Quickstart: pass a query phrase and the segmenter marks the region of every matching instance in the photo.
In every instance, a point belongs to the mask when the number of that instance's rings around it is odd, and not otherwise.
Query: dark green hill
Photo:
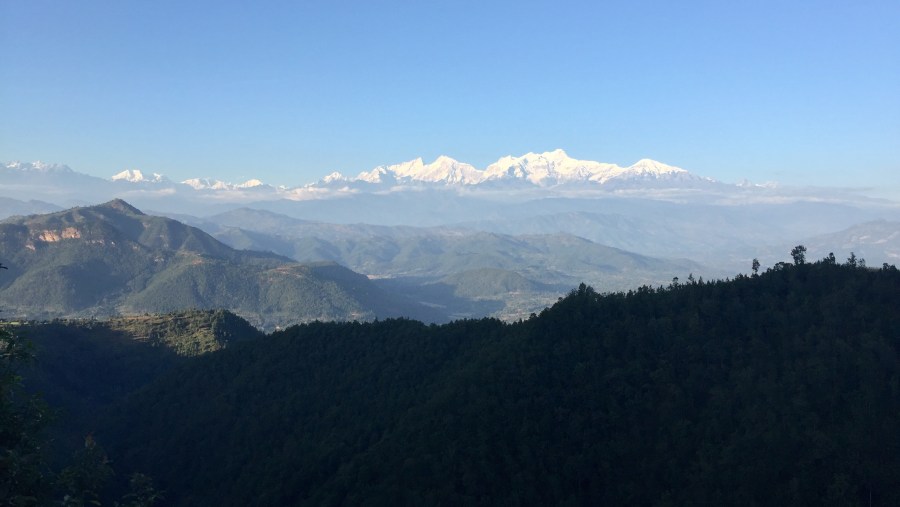
[[[10,325],[9,329],[26,338],[33,344],[37,360],[25,374],[26,385],[30,391],[41,393],[47,403],[58,413],[58,423],[51,427],[55,460],[65,461],[84,436],[95,429],[97,413],[113,404],[120,402],[133,392],[148,384],[176,365],[187,362],[187,358],[222,349],[243,341],[259,339],[263,334],[230,312],[219,310],[202,311],[194,310],[162,315],[146,315],[99,320],[84,319]]]
[[[16,217],[0,222],[0,258],[10,271],[0,279],[0,306],[8,315],[36,319],[66,316],[95,317],[123,314],[170,312],[189,308],[228,309],[251,320],[257,326],[269,328],[313,320],[365,320],[377,317],[408,316],[430,320],[443,320],[441,315],[387,293],[363,277],[339,266],[302,265],[274,254],[232,249],[198,229],[170,219],[146,215],[120,199],[102,205],[77,208],[51,214]]]
[[[900,273],[893,267],[877,270],[825,262],[777,267],[759,276],[712,283],[691,282],[601,296],[585,285],[531,320],[511,325],[485,319],[430,327],[404,319],[362,324],[307,324],[204,356],[175,369],[116,409],[100,437],[112,450],[115,461],[154,475],[176,505],[900,505],[900,311]]]

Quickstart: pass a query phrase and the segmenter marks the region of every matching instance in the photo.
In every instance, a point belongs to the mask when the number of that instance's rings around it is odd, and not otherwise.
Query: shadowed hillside
[[[120,463],[153,473],[175,505],[270,504],[360,505],[555,504],[590,505],[896,505],[900,500],[900,313],[900,273],[894,267],[866,270],[855,259],[842,266],[829,260],[813,264],[779,265],[757,276],[717,282],[683,281],[661,289],[643,287],[626,293],[600,294],[583,285],[535,318],[513,325],[485,319],[430,327],[404,319],[362,324],[308,324],[205,356],[172,370],[115,410],[101,434]]]

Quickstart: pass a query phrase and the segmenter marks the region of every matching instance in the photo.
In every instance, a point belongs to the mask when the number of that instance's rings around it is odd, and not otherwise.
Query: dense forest
[[[868,269],[859,260],[806,262],[802,250],[794,249],[794,262],[724,281],[674,280],[670,286],[600,294],[584,284],[538,315],[509,325],[490,318],[430,326],[403,318],[364,323],[309,323],[246,341],[236,340],[221,350],[181,359],[103,407],[85,430],[105,446],[119,477],[141,472],[152,476],[170,505],[900,505],[900,271],[892,266]]]

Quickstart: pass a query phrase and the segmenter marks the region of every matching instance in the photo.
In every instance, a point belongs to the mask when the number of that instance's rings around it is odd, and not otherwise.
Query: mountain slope
[[[72,453],[83,443],[84,436],[95,429],[97,413],[145,386],[176,365],[188,362],[189,358],[230,347],[242,341],[261,339],[263,334],[230,312],[218,310],[202,311],[195,310],[163,315],[144,315],[100,320],[88,319],[19,324],[8,328],[33,343],[36,359],[24,373],[26,389],[40,394],[57,415],[47,440],[54,442],[52,459],[70,465]]]
[[[900,261],[900,221],[880,220],[862,223],[835,233],[816,236],[805,241],[804,244],[808,246],[810,255],[825,255],[829,252],[833,252],[843,259],[852,252],[866,259],[876,267],[886,262],[892,264]]]
[[[380,277],[426,277],[434,279],[476,269],[496,269],[513,271],[543,283],[569,286],[584,281],[596,284],[606,290],[621,289],[645,283],[657,283],[704,268],[686,260],[653,258],[602,245],[568,234],[505,235],[463,228],[441,227],[429,228],[376,226],[360,224],[347,225],[305,221],[261,210],[240,209],[205,219],[203,226],[218,238],[242,247],[273,251],[300,261],[329,260],[348,266],[357,271]]]
[[[556,300],[567,288],[582,282],[590,283],[605,291],[623,289],[643,284],[658,285],[689,274],[709,278],[721,274],[687,260],[655,258],[609,247],[567,234],[506,235],[456,227],[425,228],[358,224],[333,224],[308,221],[260,210],[242,208],[195,222],[224,242],[236,247],[272,251],[304,262],[325,260],[335,262],[372,276],[384,287],[407,294],[421,302],[446,311],[455,318],[491,316],[513,320],[538,312]],[[493,280],[478,279],[478,272]]]
[[[189,308],[221,308],[231,310],[259,326],[270,327],[311,320],[346,320],[405,315],[412,315],[430,320],[440,320],[439,316],[384,292],[365,278],[339,266],[302,266],[276,254],[234,250],[201,231],[170,219],[145,215],[124,201],[116,200],[99,206],[76,208],[52,214],[8,219],[0,224],[0,258],[10,268],[8,275],[0,279],[0,304],[7,313],[32,318],[75,315],[98,316],[132,313],[172,311]]]

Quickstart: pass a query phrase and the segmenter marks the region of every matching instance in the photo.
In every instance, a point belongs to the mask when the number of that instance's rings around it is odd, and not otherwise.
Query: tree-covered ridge
[[[118,408],[103,434],[118,461],[152,473],[177,505],[438,505],[692,505],[900,505],[900,340],[900,273],[893,266],[865,270],[857,260],[841,265],[831,260],[811,264],[795,255],[796,264],[782,264],[757,275],[710,283],[688,279],[664,288],[645,287],[624,293],[599,294],[584,285],[539,315],[512,325],[484,319],[430,327],[405,319],[362,324],[307,324],[201,357],[173,370]]]
[[[185,310],[166,314],[150,314],[116,317],[103,320],[85,319],[66,320],[63,328],[58,327],[59,322],[27,326],[31,333],[39,335],[39,340],[50,340],[52,335],[65,339],[77,329],[84,330],[86,335],[110,335],[122,340],[132,340],[146,343],[155,347],[164,347],[184,356],[194,356],[222,349],[232,342],[260,338],[263,334],[239,316],[225,310]]]
[[[68,458],[84,436],[96,429],[98,414],[156,379],[174,366],[186,362],[187,358],[225,348],[241,341],[259,339],[263,335],[242,319],[227,311],[209,311],[191,310],[164,315],[148,315],[100,320],[59,320],[42,323],[7,324],[5,328],[32,344],[36,361],[26,369],[25,384],[30,392],[40,393],[58,416],[49,429],[53,442],[53,458],[57,461]]]
[[[33,372],[27,371],[34,358],[31,342],[12,332],[24,329],[4,325],[0,330],[0,505],[21,507],[28,506],[59,505],[69,507],[100,506],[109,495],[107,486],[114,473],[107,454],[90,433],[84,439],[84,445],[79,449],[56,470],[48,459],[48,448],[59,446],[53,439],[67,434],[63,431],[58,431],[50,437],[46,432],[57,416],[54,410],[48,407],[40,396],[28,393],[22,384],[23,374],[33,377]],[[154,487],[152,478],[140,473],[132,473],[126,490],[123,481],[121,501],[106,504],[124,507],[149,507],[165,497]]]

